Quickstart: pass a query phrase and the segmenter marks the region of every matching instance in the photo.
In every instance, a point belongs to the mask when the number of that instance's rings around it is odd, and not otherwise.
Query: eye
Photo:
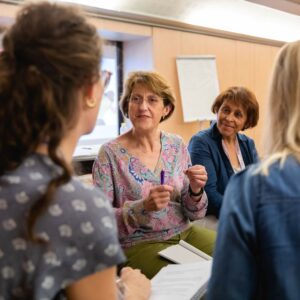
[[[223,113],[228,114],[230,113],[230,109],[227,107],[223,107],[222,110]]]
[[[155,97],[151,97],[150,96],[149,101],[153,103],[158,102],[158,99]]]
[[[235,116],[238,118],[242,118],[243,116],[243,114],[239,111],[235,113]]]
[[[131,97],[131,101],[136,103],[140,101],[140,97],[136,95],[132,95]]]

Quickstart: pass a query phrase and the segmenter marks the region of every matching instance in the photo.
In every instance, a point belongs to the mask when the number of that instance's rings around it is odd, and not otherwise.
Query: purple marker
[[[161,170],[160,175],[160,184],[163,185],[164,183],[165,175],[165,171],[163,170]]]

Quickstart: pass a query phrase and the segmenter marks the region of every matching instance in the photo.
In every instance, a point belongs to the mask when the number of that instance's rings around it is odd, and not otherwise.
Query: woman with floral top
[[[93,167],[93,176],[94,184],[102,189],[112,202],[115,211],[119,232],[119,239],[127,257],[126,265],[138,268],[150,279],[169,262],[159,256],[158,252],[173,244],[177,244],[182,239],[207,253],[211,255],[215,239],[215,233],[206,229],[192,226],[190,222],[204,217],[207,209],[207,197],[203,189],[207,180],[207,174],[205,168],[199,165],[191,166],[190,156],[181,138],[176,135],[164,132],[159,129],[159,123],[170,117],[175,107],[175,99],[166,80],[155,72],[132,72],[126,81],[120,106],[124,116],[129,118],[133,126],[131,130],[102,146]]]

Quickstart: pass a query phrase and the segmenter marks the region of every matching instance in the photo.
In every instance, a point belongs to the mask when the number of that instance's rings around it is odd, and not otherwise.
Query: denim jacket
[[[234,173],[234,171],[229,160],[224,151],[222,145],[222,137],[217,128],[216,123],[214,123],[210,128],[199,132],[193,136],[189,144],[188,149],[190,153],[191,159],[193,165],[197,164],[204,165],[208,174],[208,178],[205,189],[208,199],[208,207],[207,214],[212,214],[218,217],[222,202],[224,192],[230,178]],[[245,165],[246,166],[258,161],[258,157],[254,142],[252,139],[243,134],[239,133],[237,136],[241,152]]]
[[[208,300],[219,299],[225,300],[256,299],[268,300],[281,299],[296,300],[300,299],[300,163],[290,156],[282,166],[275,162],[270,168],[268,176],[252,172],[257,168],[257,164],[233,176],[228,184],[225,194],[220,216],[218,236],[214,256],[213,269],[208,291]]]

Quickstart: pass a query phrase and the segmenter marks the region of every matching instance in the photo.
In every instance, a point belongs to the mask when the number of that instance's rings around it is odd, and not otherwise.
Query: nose
[[[229,121],[233,121],[234,118],[233,113],[230,113],[226,115],[226,119]]]
[[[143,98],[143,100],[142,98],[139,104],[139,108],[142,109],[147,109],[148,108],[148,104],[147,99]]]

